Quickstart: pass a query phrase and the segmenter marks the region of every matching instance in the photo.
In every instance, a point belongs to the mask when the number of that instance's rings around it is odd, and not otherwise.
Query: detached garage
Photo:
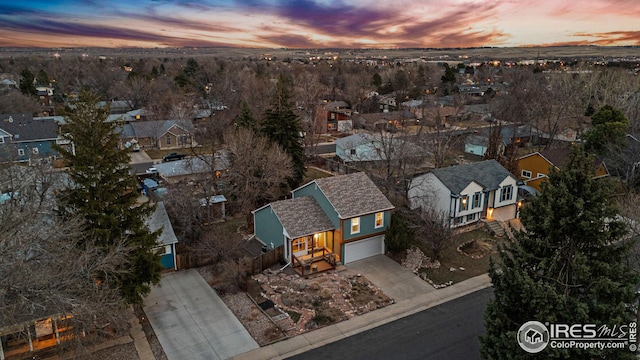
[[[385,253],[384,235],[380,235],[344,244],[344,263],[345,264],[373,256]]]

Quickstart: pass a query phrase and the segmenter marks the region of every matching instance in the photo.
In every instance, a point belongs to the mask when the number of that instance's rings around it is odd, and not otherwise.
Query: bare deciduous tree
[[[55,203],[51,193],[54,185],[60,183],[59,174],[37,169],[14,166],[0,170],[0,250],[0,324],[6,327],[13,325],[23,326],[38,319],[59,316],[72,316],[66,321],[72,324],[70,341],[62,344],[62,348],[72,347],[77,356],[83,357],[84,333],[100,334],[105,330],[122,330],[126,328],[129,314],[116,286],[112,286],[112,279],[104,275],[118,273],[127,260],[128,250],[122,242],[108,250],[87,239],[81,247],[78,242],[83,239],[81,221],[61,221],[54,214]],[[12,331],[5,328],[3,336]]]
[[[409,220],[409,227],[415,231],[415,237],[416,241],[426,244],[432,251],[433,258],[437,260],[443,251],[454,244],[455,238],[455,234],[449,223],[449,219],[447,214],[428,208],[423,208],[411,213]]]
[[[231,158],[230,172],[225,176],[229,186],[228,193],[241,211],[250,211],[261,205],[279,198],[283,195],[286,187],[286,179],[294,174],[290,156],[276,144],[271,143],[268,139],[254,134],[251,130],[243,128],[229,129],[225,132],[225,142]]]

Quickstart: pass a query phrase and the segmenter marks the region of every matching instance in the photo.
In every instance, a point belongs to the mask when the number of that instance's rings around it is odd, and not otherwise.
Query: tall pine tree
[[[97,95],[83,90],[73,109],[65,118],[65,123],[62,129],[64,137],[73,142],[73,147],[56,147],[68,163],[70,182],[60,196],[59,214],[64,218],[78,216],[84,219],[86,225],[85,232],[87,238],[96,238],[98,244],[104,248],[105,254],[111,249],[124,243],[130,250],[130,260],[112,273],[104,276],[115,276],[122,296],[129,304],[141,303],[144,296],[150,292],[150,284],[159,283],[161,267],[159,256],[153,251],[159,232],[151,233],[144,221],[152,214],[155,208],[147,203],[136,204],[137,195],[135,178],[129,172],[129,156],[127,150],[118,148],[118,136],[115,130],[116,123],[107,122],[108,110],[97,106],[99,99]]]
[[[615,216],[619,213],[612,200],[612,183],[606,179],[594,179],[593,158],[586,155],[582,149],[576,148],[571,151],[570,159],[563,169],[551,173],[548,183],[544,184],[540,193],[521,212],[522,223],[527,232],[516,232],[516,241],[499,249],[500,262],[491,264],[490,274],[494,287],[495,298],[489,302],[485,312],[486,335],[481,338],[481,354],[486,359],[551,358],[634,358],[629,350],[578,350],[554,349],[549,346],[537,354],[529,354],[519,347],[516,339],[518,328],[532,319],[543,323],[625,325],[637,318],[632,308],[636,301],[635,288],[639,280],[628,262],[630,242],[622,240],[627,232],[626,225]]]
[[[301,182],[305,172],[305,156],[304,149],[301,142],[301,136],[302,130],[299,117],[295,114],[291,98],[291,94],[292,84],[290,79],[280,74],[278,79],[270,108],[265,113],[262,125],[262,131],[264,135],[272,141],[278,144],[291,156],[293,166],[294,174],[288,181],[290,187],[294,188],[298,186]]]

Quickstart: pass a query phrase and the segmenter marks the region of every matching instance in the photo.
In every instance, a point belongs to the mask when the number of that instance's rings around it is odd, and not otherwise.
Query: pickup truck
[[[185,158],[186,156],[185,154],[181,154],[174,152],[168,154],[163,156],[162,161],[164,162],[168,162],[172,161],[181,160]]]

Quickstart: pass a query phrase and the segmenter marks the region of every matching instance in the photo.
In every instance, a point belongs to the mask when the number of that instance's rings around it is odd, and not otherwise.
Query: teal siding
[[[294,191],[293,196],[294,198],[298,198],[304,196],[313,196],[337,230],[340,225],[340,220],[337,213],[331,204],[321,191],[316,185],[315,182],[312,182],[301,188]]]
[[[355,234],[351,234],[351,219],[344,220],[344,225],[343,238],[345,241],[351,239],[365,236],[384,231],[387,229],[390,222],[390,211],[384,211],[384,222],[382,227],[375,229],[375,213],[366,215],[360,217],[360,232]]]
[[[256,237],[270,247],[273,242],[274,249],[284,244],[283,228],[282,225],[273,211],[270,205],[259,210],[254,213],[254,232]]]
[[[174,257],[173,250],[174,252],[174,246],[172,245],[171,247],[172,251],[170,254],[166,254],[161,256],[160,261],[162,266],[167,269],[173,269],[175,268]]]

